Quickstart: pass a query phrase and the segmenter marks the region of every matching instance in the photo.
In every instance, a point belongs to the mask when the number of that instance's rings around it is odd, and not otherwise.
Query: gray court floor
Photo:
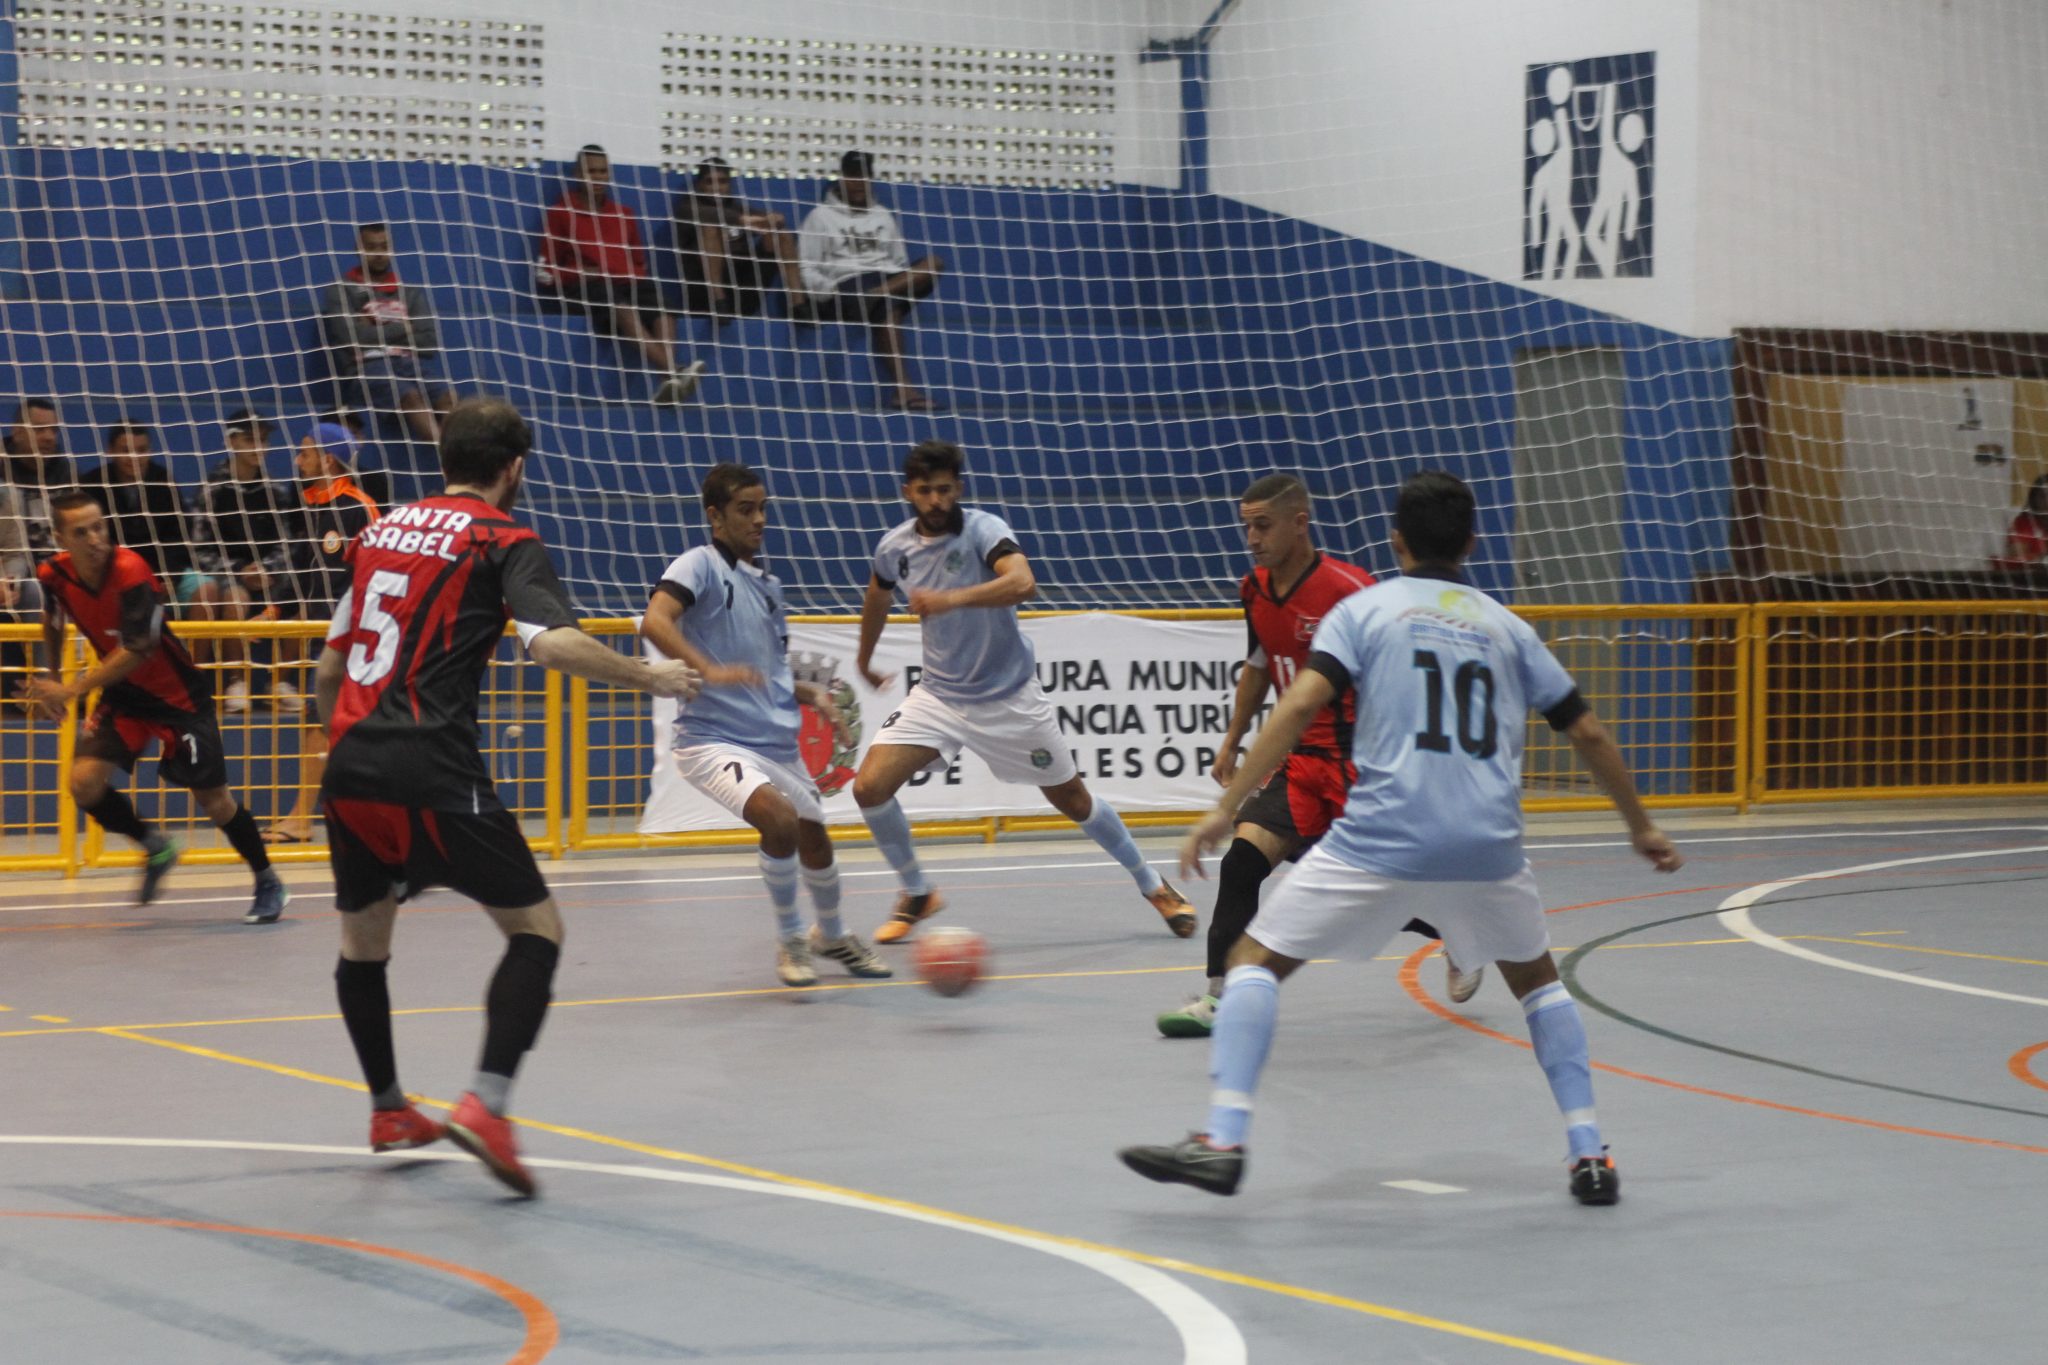
[[[574,860],[549,868],[571,926],[554,1012],[514,1096],[543,1197],[514,1202],[460,1153],[369,1157],[354,1061],[332,1003],[335,933],[323,876],[302,868],[283,924],[244,928],[240,877],[188,869],[145,911],[129,905],[132,873],[0,886],[0,1362],[1005,1361],[1123,1363],[2009,1361],[2048,1359],[2038,1244],[2048,1173],[2048,808],[1950,805],[1671,820],[1692,862],[1673,879],[1639,868],[1607,819],[1538,820],[1531,852],[1594,1047],[1601,1116],[1625,1178],[1621,1206],[1583,1210],[1565,1194],[1560,1126],[1512,1000],[1494,979],[1462,1010],[1443,1004],[1441,964],[1406,937],[1380,962],[1312,966],[1287,986],[1242,1194],[1230,1201],[1138,1180],[1113,1160],[1118,1145],[1177,1138],[1204,1114],[1206,1046],[1157,1038],[1151,1016],[1200,984],[1200,944],[1177,942],[1094,847],[1060,840],[934,848],[951,920],[990,937],[995,977],[954,1001],[902,979],[790,992],[775,985],[767,913],[749,855]],[[440,894],[404,915],[392,975],[404,1083],[444,1102],[467,1084],[497,938],[482,915]],[[849,915],[865,931],[887,911],[891,882],[867,851],[848,849]]]

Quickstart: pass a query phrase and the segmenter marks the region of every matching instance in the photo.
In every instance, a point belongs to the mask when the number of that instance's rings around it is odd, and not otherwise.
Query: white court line
[[[1760,946],[1821,965],[1918,986],[2022,1004],[2048,1006],[2048,998],[1984,988],[1913,973],[1905,973],[1826,954],[1766,932],[1754,923],[1749,907],[1784,888],[1822,880],[1927,863],[2048,852],[2048,844],[2028,847],[1969,851],[1885,861],[1806,874],[1796,878],[1757,885],[1735,893],[1722,902],[1717,920],[1728,930]]]
[[[862,1198],[849,1193],[792,1186],[727,1175],[561,1159],[521,1157],[526,1166],[712,1187],[790,1198],[881,1214],[977,1235],[1055,1256],[1096,1272],[1138,1295],[1169,1321],[1182,1342],[1184,1365],[1246,1365],[1249,1350],[1237,1326],[1223,1311],[1187,1285],[1151,1267],[1099,1251]],[[422,1160],[468,1163],[474,1159],[464,1153],[413,1150],[374,1156],[357,1147],[239,1141],[0,1135],[0,1144],[248,1151],[348,1157],[389,1163]]]
[[[2048,825],[1913,828],[1880,830],[1840,830],[1795,834],[1678,837],[1680,847],[1703,844],[1850,838],[1906,837],[1941,834],[2042,833]],[[639,877],[578,880],[548,876],[550,888],[573,889],[610,887],[715,884],[758,881],[758,871],[666,877]],[[982,865],[932,864],[931,874],[941,878],[954,874],[982,875],[1053,870],[1098,870],[1118,867],[1113,861],[1103,859],[1074,862],[1035,862]],[[0,907],[0,913],[42,909],[87,910],[137,908],[132,900],[78,902],[58,900],[44,906]],[[212,905],[246,898],[246,891],[235,889],[216,896],[159,898],[151,906]],[[1626,840],[1559,843],[1528,843],[1525,850],[1534,853],[1562,850],[1631,847]],[[893,868],[842,868],[842,879],[894,877]],[[1152,867],[1175,868],[1178,858],[1147,859]]]
[[[1442,1195],[1468,1192],[1466,1188],[1417,1179],[1379,1182],[1385,1187],[1426,1195]]]

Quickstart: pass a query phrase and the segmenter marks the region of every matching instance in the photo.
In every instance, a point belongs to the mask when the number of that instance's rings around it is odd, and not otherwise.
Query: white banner
[[[1037,652],[1038,672],[1088,787],[1122,810],[1201,810],[1218,792],[1208,773],[1226,725],[1245,651],[1245,626],[1233,620],[1177,622],[1096,613],[1025,620],[1023,625]],[[855,668],[858,626],[791,623],[790,651],[800,671],[827,678],[843,710],[850,710],[864,747],[901,702],[921,660],[921,632],[916,624],[891,623],[878,645],[873,667],[892,678],[887,689],[870,689]],[[911,819],[1051,813],[1036,789],[998,782],[978,759],[964,752],[947,770],[917,775],[898,795]],[[641,833],[734,829],[735,817],[696,792],[675,773],[669,753],[675,703],[657,699],[654,707],[649,798],[639,826]],[[824,794],[832,823],[858,821],[850,789],[860,750],[838,748],[828,726],[806,708],[801,741],[806,765]]]

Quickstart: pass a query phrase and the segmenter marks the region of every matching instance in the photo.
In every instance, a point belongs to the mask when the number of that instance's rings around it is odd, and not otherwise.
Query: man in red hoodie
[[[611,167],[605,149],[591,144],[577,153],[577,178],[546,212],[540,284],[556,289],[563,301],[587,313],[595,331],[636,345],[651,366],[668,377],[654,395],[656,403],[682,403],[695,392],[704,370],[703,362],[681,362],[675,352],[673,322],[663,308],[659,291],[649,274],[647,253],[633,211],[610,196]]]

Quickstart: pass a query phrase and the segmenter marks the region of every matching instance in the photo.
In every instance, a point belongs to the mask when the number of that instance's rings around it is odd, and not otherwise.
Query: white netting
[[[436,314],[440,350],[421,389],[503,392],[531,416],[541,443],[530,508],[587,608],[636,608],[655,569],[699,531],[696,480],[723,458],[763,467],[777,500],[773,554],[800,607],[850,606],[875,537],[901,515],[893,470],[915,440],[947,436],[969,451],[972,498],[1013,520],[1053,605],[1220,605],[1243,566],[1231,497],[1262,472],[1300,470],[1322,496],[1325,543],[1382,569],[1387,496],[1414,468],[1448,466],[1476,483],[1485,509],[1477,581],[1526,601],[1675,601],[1797,579],[1983,580],[2048,454],[2038,213],[2043,115],[2033,97],[2048,13],[2010,3],[1647,7],[1490,3],[1396,7],[1285,0],[1209,8],[1172,1],[901,6],[808,0],[741,6],[439,1],[376,4],[44,0],[17,6],[18,106],[7,181],[18,260],[0,256],[11,298],[0,369],[10,393],[54,398],[67,448],[90,470],[115,418],[148,424],[175,485],[203,499],[229,414],[246,406],[275,420],[268,473],[296,501],[284,447],[332,407],[365,405],[320,339],[319,297],[356,260],[355,225],[388,222],[399,275]],[[910,258],[942,261],[935,288],[900,323],[908,380],[880,367],[867,325],[793,326],[770,238],[756,313],[724,321],[691,309],[676,210],[700,159],[723,156],[749,209],[779,215],[795,240],[851,148],[875,154],[876,198],[898,217]],[[604,144],[677,338],[662,366],[536,286],[543,222],[583,142]],[[362,461],[373,492],[404,498],[432,474],[416,420],[372,412]],[[681,408],[654,402],[671,365],[701,360],[703,387]],[[937,413],[891,411],[903,387],[933,398]],[[1997,213],[1963,210],[1984,185]],[[1967,252],[1929,253],[1951,230]]]

